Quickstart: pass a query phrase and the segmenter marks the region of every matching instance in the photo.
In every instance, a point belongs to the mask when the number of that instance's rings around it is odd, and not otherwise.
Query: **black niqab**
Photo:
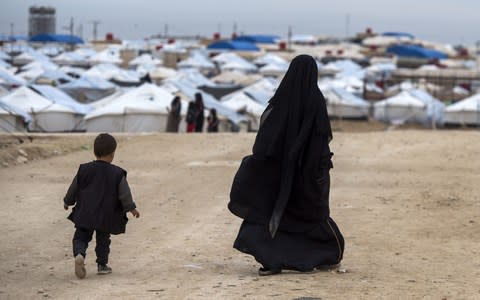
[[[313,133],[327,137],[328,143],[332,138],[332,134],[324,97],[318,87],[318,70],[316,62],[310,55],[299,55],[292,61],[288,70],[262,117],[262,123],[256,138],[252,153],[265,159],[272,158],[281,160],[281,171],[280,188],[269,223],[269,229],[272,236],[274,236],[279,226],[284,211],[288,202],[294,177],[295,169],[302,166],[302,154]]]

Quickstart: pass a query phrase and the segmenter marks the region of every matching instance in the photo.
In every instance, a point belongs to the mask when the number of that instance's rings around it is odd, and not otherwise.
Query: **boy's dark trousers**
[[[95,250],[97,258],[97,264],[106,265],[108,262],[108,257],[110,250],[109,246],[111,242],[110,239],[110,233],[102,232],[91,229],[86,229],[77,227],[73,239],[73,251],[74,257],[80,254],[85,258],[88,244],[92,239],[93,234],[94,230],[96,233],[96,246]]]

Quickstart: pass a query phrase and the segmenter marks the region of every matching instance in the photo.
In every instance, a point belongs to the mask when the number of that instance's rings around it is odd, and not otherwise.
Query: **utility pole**
[[[93,25],[93,41],[96,41],[97,40],[98,26],[99,25],[101,24],[101,21],[97,20],[92,20],[94,21],[88,22]]]
[[[168,36],[169,26],[167,22],[164,26],[164,37],[167,38]]]
[[[233,27],[233,34],[237,34],[237,24],[238,23],[234,22]]]
[[[288,49],[290,52],[291,48],[292,40],[293,32],[292,34],[292,29],[291,25],[289,25],[288,30],[287,39]]]
[[[70,22],[71,23],[67,26],[62,27],[62,29],[67,30],[68,30],[68,31],[70,35],[70,37],[73,37],[74,33],[74,19],[75,18],[71,17]],[[72,42],[70,46],[71,50],[73,50],[74,46]]]
[[[10,35],[13,39],[14,33],[14,24],[12,21],[10,24]]]
[[[81,38],[83,39],[83,25],[81,22],[77,28],[77,35]]]

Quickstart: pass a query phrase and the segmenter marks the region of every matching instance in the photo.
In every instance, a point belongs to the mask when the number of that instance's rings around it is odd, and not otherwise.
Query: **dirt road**
[[[233,250],[232,245],[241,221],[226,210],[231,181],[241,158],[249,153],[255,136],[250,134],[121,136],[115,162],[129,171],[128,179],[141,214],[141,219],[130,219],[126,234],[112,237],[110,263],[114,271],[110,276],[97,276],[93,242],[89,249],[87,259],[87,279],[79,280],[74,277],[71,249],[73,226],[62,207],[62,198],[79,164],[92,159],[91,148],[83,146],[88,137],[83,136],[68,138],[69,149],[80,149],[71,153],[0,169],[0,231],[2,238],[0,245],[0,299],[44,298],[65,299],[160,299],[293,299],[303,297],[327,299],[480,299],[480,145],[478,132],[441,131],[401,131],[366,133],[336,133],[331,147],[335,153],[332,174],[331,207],[332,215],[344,233],[346,244],[343,266],[348,273],[284,274],[266,278],[257,276],[258,265],[252,258]]]

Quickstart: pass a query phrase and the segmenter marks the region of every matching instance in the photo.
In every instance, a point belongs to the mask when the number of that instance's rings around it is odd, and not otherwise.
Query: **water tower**
[[[56,34],[56,12],[55,8],[47,6],[33,6],[29,8],[29,36],[33,36],[39,34]]]

